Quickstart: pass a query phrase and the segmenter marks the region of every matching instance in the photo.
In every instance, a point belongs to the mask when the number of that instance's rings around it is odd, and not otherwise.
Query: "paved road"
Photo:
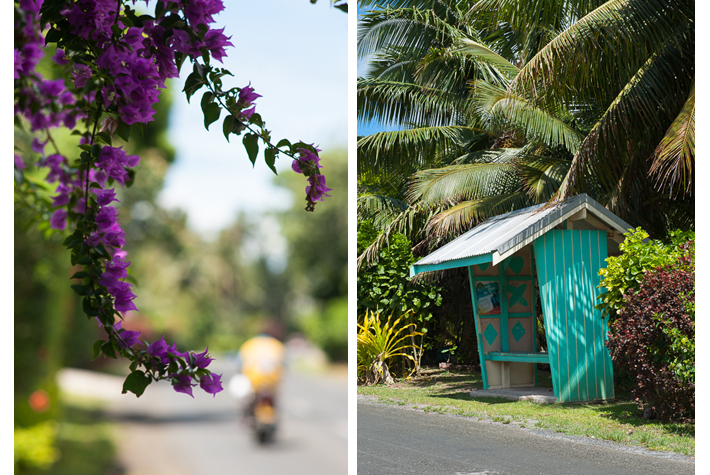
[[[468,418],[424,412],[405,407],[379,404],[359,395],[357,406],[357,475],[417,474],[422,475],[665,475],[695,474],[695,460],[679,455],[654,456],[648,451],[623,449],[616,444],[584,438],[561,438],[541,435],[543,431],[534,431],[491,422],[481,422]]]
[[[128,475],[205,475],[243,473],[304,475],[317,473],[347,474],[347,385],[344,378],[318,377],[292,373],[286,376],[281,394],[281,424],[274,443],[260,447],[239,417],[239,404],[224,390],[214,398],[195,388],[195,399],[173,391],[169,384],[151,384],[139,399],[130,394],[121,395],[122,378],[65,369],[60,375],[60,385],[83,394],[102,398],[108,402],[107,414],[119,424],[119,463]],[[230,374],[226,370],[223,379],[228,381]]]

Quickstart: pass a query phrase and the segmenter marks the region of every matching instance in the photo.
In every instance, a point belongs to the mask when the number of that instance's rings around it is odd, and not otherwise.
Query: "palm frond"
[[[470,54],[490,64],[505,75],[509,79],[513,79],[519,73],[519,69],[515,65],[511,64],[508,60],[484,45],[467,38],[459,38],[452,52],[459,53]]]
[[[433,89],[425,89],[416,84],[374,79],[368,79],[358,78],[358,121],[370,121],[375,120],[385,125],[410,123],[422,126],[440,126],[460,122],[463,118],[460,112],[461,99],[459,95],[450,94],[445,91]]]
[[[609,103],[608,91],[621,89],[646,61],[650,52],[655,51],[670,39],[686,36],[689,29],[694,28],[694,2],[686,0],[610,0],[586,15],[558,36],[546,46],[522,69],[511,85],[511,92],[531,98],[537,103],[564,103],[581,94],[594,98],[600,103]]]
[[[491,217],[515,210],[524,208],[534,204],[523,190],[519,192],[490,196],[474,200],[463,201],[447,208],[436,214],[429,222],[427,230],[429,248],[433,249],[469,230],[479,223]]]
[[[473,128],[460,126],[442,126],[440,127],[427,127],[388,132],[381,132],[363,137],[358,142],[358,157],[357,161],[358,175],[379,174],[398,174],[406,176],[419,169],[432,166],[436,164],[437,153],[455,153],[461,150],[462,138]]]
[[[409,203],[420,202],[430,206],[482,198],[488,196],[493,196],[519,190],[521,183],[517,168],[514,163],[474,163],[424,170],[416,173],[413,177],[407,193],[407,199]]]
[[[376,194],[366,194],[368,195],[359,196],[357,202],[357,216],[358,220],[371,219],[375,227],[381,229],[387,227],[400,214],[408,209],[408,203],[389,196]]]
[[[693,186],[695,143],[695,90],[693,81],[688,98],[680,112],[671,125],[655,151],[653,157],[653,162],[649,172],[656,180],[656,185],[659,190],[671,189],[671,194],[692,194]]]
[[[685,44],[669,41],[662,50],[650,57],[631,79],[611,104],[581,145],[574,157],[570,170],[561,190],[561,196],[566,197],[583,192],[594,194],[604,194],[619,188],[618,181],[624,176],[632,176],[624,171],[631,163],[640,163],[633,157],[642,156],[645,168],[650,166],[647,160],[686,101],[694,72],[694,56],[687,49],[692,43],[686,40]],[[640,173],[647,174],[649,169],[638,168]],[[672,89],[667,86],[673,84]]]

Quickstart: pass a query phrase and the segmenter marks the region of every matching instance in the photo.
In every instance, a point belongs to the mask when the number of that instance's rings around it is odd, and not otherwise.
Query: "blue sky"
[[[385,128],[382,124],[375,122],[362,122],[358,121],[357,126],[357,132],[358,136],[363,135],[368,135],[384,130]],[[368,58],[363,58],[357,60],[357,73],[358,77],[364,76],[368,70]],[[365,10],[357,9],[358,16]]]
[[[346,149],[347,139],[347,15],[331,7],[327,0],[320,0],[314,5],[307,0],[263,0],[258,2],[225,2],[226,9],[215,17],[217,28],[225,27],[225,33],[236,47],[228,47],[224,65],[236,77],[223,79],[225,87],[253,85],[255,92],[264,96],[256,100],[257,109],[275,139],[287,138],[293,142],[298,140],[319,145],[324,156],[333,148]],[[241,142],[242,137],[231,136],[228,144],[221,131],[221,120],[212,124],[209,131],[205,130],[199,102],[202,90],[188,104],[181,90],[191,68],[186,63],[180,78],[173,82],[174,100],[170,123],[170,139],[177,150],[176,161],[167,174],[164,188],[159,197],[160,205],[169,208],[180,208],[188,212],[188,226],[208,236],[230,224],[240,210],[255,213],[289,208],[293,202],[290,193],[272,184],[273,174],[260,157],[253,169]],[[289,160],[284,157],[277,161],[278,173],[292,173]]]

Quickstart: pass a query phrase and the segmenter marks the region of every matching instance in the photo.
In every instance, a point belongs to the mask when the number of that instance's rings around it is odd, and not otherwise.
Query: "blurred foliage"
[[[14,471],[16,474],[21,473],[29,473],[34,469],[44,470],[50,467],[59,457],[60,453],[54,446],[58,430],[56,421],[49,420],[26,428],[14,428]]]
[[[314,313],[302,315],[297,321],[297,324],[303,332],[314,344],[322,349],[329,357],[333,361],[347,361],[347,340],[348,334],[347,330],[348,326],[347,313],[347,297],[340,297],[328,301],[322,314]]]

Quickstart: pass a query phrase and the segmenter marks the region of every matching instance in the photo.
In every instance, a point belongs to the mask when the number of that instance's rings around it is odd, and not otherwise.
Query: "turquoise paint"
[[[501,348],[501,352],[509,352],[509,342],[508,337],[509,333],[508,320],[508,299],[506,298],[508,293],[506,270],[507,266],[501,265],[499,267],[499,275],[498,280],[499,284],[500,302],[501,311],[500,318]],[[506,259],[507,263],[511,261],[508,259]]]
[[[516,287],[508,286],[508,293],[512,294],[508,301],[508,307],[515,306],[519,301],[521,305],[526,306],[527,302],[524,297],[525,290],[527,290],[527,284],[521,284]]]
[[[536,289],[532,275],[534,275],[534,252],[531,245],[530,247],[530,268],[531,276],[528,278],[532,281],[531,284],[531,298],[532,302],[531,311],[532,315],[533,343],[533,352],[537,352],[537,325],[536,302]],[[536,388],[538,385],[538,377],[537,366],[535,366],[534,377],[534,382]],[[549,364],[549,354],[547,363]]]
[[[555,275],[554,238],[549,232],[533,242],[533,250],[535,254],[535,262],[538,278],[538,284],[542,307],[545,318],[545,328],[554,396],[560,401],[560,366],[558,338],[558,328],[557,319],[553,318],[556,313],[556,302],[554,298],[557,285],[554,278],[548,278]]]
[[[560,402],[586,401],[613,397],[613,378],[610,358],[604,344],[604,323],[594,305],[600,292],[598,288],[598,270],[605,265],[606,251],[606,234],[602,231],[572,230],[552,230],[534,242],[535,256],[548,341],[555,394]]]
[[[549,363],[549,354],[530,352],[532,353],[520,352],[509,352],[505,353],[501,352],[489,352],[486,356],[486,360],[495,361],[520,362],[531,363]]]
[[[521,256],[516,256],[511,259],[510,264],[510,269],[516,274],[520,274],[524,265],[524,260]]]
[[[492,261],[492,253],[488,254],[459,259],[436,264],[412,265],[410,268],[410,277],[414,277],[418,273],[431,271],[451,269],[479,264]]]
[[[513,327],[511,330],[511,334],[512,334],[516,342],[519,342],[521,338],[525,335],[526,331],[522,325],[521,324],[520,320],[518,320],[518,322]]]
[[[469,283],[474,315],[474,323],[476,331],[477,343],[479,355],[479,361],[481,365],[482,381],[484,389],[488,389],[489,385],[488,386],[487,370],[485,362],[483,345],[481,332],[480,330],[479,317],[477,308],[475,286],[476,280],[473,269],[473,266],[469,266],[468,269]]]
[[[491,346],[492,346],[498,336],[498,333],[492,325],[493,324],[489,323],[484,332],[483,335],[490,347]]]

